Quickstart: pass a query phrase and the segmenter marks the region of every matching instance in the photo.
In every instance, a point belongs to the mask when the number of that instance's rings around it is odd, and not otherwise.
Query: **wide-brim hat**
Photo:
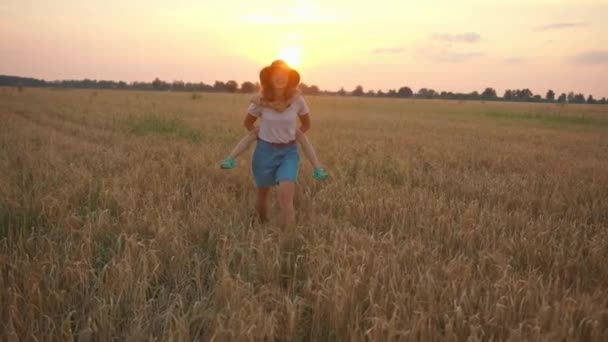
[[[295,70],[288,66],[286,62],[282,60],[276,60],[268,66],[264,68],[260,71],[260,81],[262,85],[268,85],[272,83],[272,75],[273,71],[278,70],[288,70],[288,85],[295,87],[299,84],[300,80],[300,74]]]

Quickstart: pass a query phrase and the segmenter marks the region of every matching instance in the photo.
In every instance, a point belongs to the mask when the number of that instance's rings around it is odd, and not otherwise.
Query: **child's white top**
[[[260,118],[260,121],[258,137],[263,140],[274,143],[287,143],[296,140],[297,117],[308,114],[309,109],[304,99],[301,95],[296,95],[293,101],[283,112],[279,112],[274,109],[251,102],[247,110],[250,115]]]

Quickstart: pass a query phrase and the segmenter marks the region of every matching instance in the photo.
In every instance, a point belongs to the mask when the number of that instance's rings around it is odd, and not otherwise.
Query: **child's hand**
[[[259,127],[254,127],[250,132],[249,130],[249,135],[251,135],[257,137],[258,137],[259,129]]]
[[[304,135],[304,134],[298,127],[296,130],[296,138],[297,140],[301,139]]]

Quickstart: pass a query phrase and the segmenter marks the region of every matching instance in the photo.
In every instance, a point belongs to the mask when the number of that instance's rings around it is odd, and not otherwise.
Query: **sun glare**
[[[302,61],[302,48],[295,46],[285,46],[279,51],[278,58],[283,60],[293,67],[300,65]]]

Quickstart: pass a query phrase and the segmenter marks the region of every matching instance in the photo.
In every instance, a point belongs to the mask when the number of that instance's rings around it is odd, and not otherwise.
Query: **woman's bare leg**
[[[242,138],[228,156],[229,157],[236,158],[241,154],[246,151],[257,138],[257,136],[259,129],[255,129],[251,131],[248,134]]]
[[[264,223],[268,222],[268,211],[271,188],[269,187],[265,187],[261,188],[257,188],[256,210],[258,213],[261,222]]]
[[[294,201],[295,187],[295,183],[291,181],[285,180],[280,182],[277,190],[277,194],[280,211],[279,220],[279,224],[284,228],[292,225],[295,221],[295,213],[293,201]]]
[[[301,146],[305,156],[307,158],[314,168],[318,168],[322,166],[321,165],[318,159],[314,148],[305,134],[298,129],[296,132],[296,140]]]

